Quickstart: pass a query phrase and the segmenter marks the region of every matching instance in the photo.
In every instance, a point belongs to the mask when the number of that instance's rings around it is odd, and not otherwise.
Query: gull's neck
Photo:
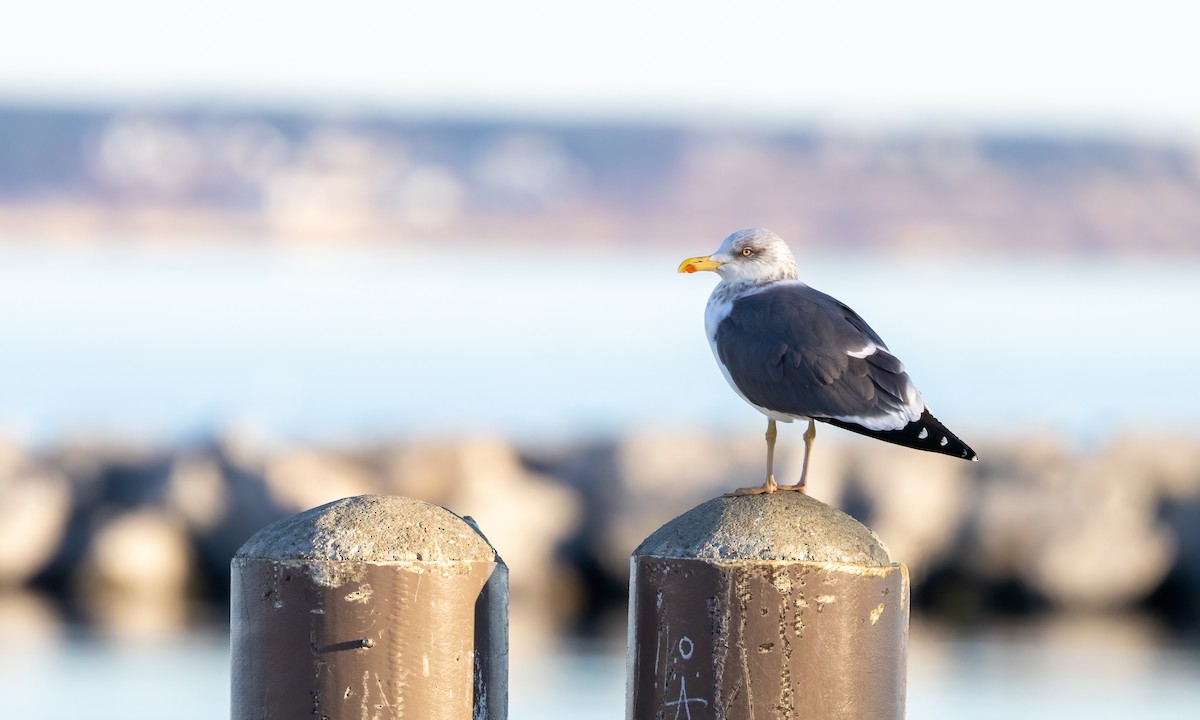
[[[735,281],[727,281],[723,280],[714,287],[710,300],[718,302],[730,300],[760,285],[761,284],[754,281],[745,280]]]
[[[717,301],[736,298],[741,295],[764,288],[775,283],[796,280],[794,273],[790,275],[783,273],[776,277],[748,280],[722,280],[715,287],[712,294],[712,299]]]

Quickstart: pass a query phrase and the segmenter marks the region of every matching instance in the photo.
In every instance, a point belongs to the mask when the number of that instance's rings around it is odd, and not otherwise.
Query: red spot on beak
[[[684,267],[684,272],[688,273],[692,273],[696,272],[696,268],[694,264],[689,264]]]

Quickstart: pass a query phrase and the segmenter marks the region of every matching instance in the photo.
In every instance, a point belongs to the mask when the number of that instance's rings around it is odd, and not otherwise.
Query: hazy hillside
[[[670,242],[694,247],[696,237],[712,239],[740,226],[766,224],[811,248],[886,248],[896,251],[1033,251],[1041,253],[1108,251],[1180,254],[1200,251],[1200,153],[1194,148],[1100,139],[939,134],[885,137],[832,133],[805,127],[769,132],[660,126],[574,125],[180,110],[131,112],[0,107],[0,239],[53,238],[75,241],[118,237],[163,241],[263,238],[333,242],[444,237],[475,240],[598,243]]]

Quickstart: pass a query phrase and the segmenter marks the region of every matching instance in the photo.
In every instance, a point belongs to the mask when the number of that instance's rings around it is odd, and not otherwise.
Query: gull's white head
[[[758,284],[779,280],[796,278],[796,266],[794,257],[790,249],[778,235],[766,228],[750,228],[735,232],[726,238],[716,252],[708,256],[690,258],[680,263],[679,272],[689,273],[705,270],[716,271],[725,282]]]

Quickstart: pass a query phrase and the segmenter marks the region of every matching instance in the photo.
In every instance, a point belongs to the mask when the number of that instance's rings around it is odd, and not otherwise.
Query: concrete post
[[[664,525],[635,549],[631,564],[627,698],[627,720],[734,719],[799,718],[805,720],[898,720],[904,717],[909,587],[906,568],[893,563],[875,534],[849,516],[799,492],[712,499]]]
[[[242,546],[232,562],[232,716],[233,720],[403,718],[430,720],[505,720],[507,713],[507,568],[474,524],[436,505],[401,497],[363,496],[339,500],[279,521],[261,530]]]

